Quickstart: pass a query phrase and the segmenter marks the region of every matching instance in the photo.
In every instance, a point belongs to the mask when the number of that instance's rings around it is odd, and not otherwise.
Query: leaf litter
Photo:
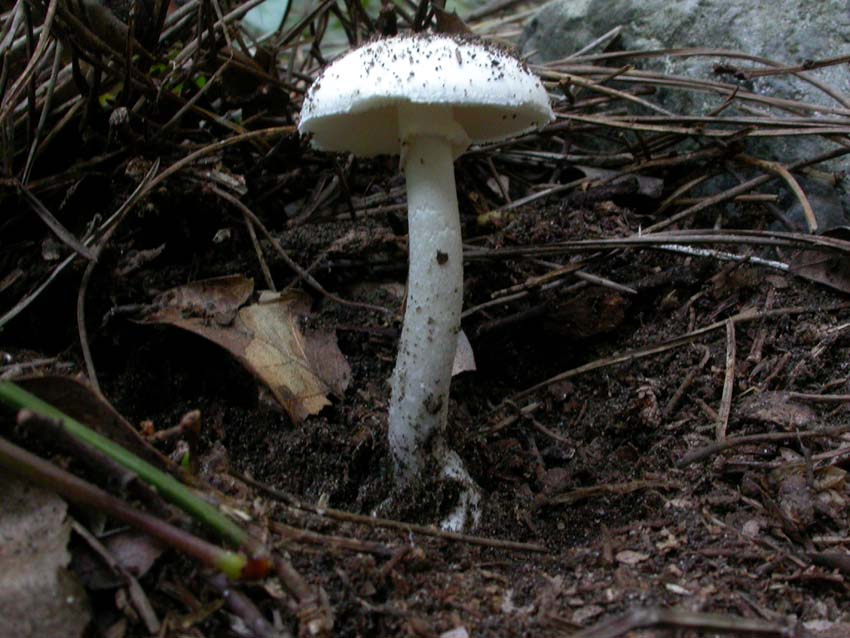
[[[162,293],[153,303],[153,310],[139,321],[146,324],[165,324],[177,327],[200,336],[225,349],[270,390],[274,397],[297,424],[331,404],[329,396],[342,397],[351,379],[350,366],[338,347],[335,331],[309,327],[307,321],[310,317],[311,298],[298,290],[280,293],[261,293],[256,303],[247,303],[253,292],[253,280],[238,275],[193,282]]]
[[[105,391],[129,422],[172,422],[189,408],[203,410],[203,443],[232,462],[225,485],[245,516],[272,536],[279,518],[305,528],[286,534],[287,548],[318,593],[332,601],[339,635],[561,636],[578,631],[581,638],[670,630],[844,637],[847,633],[847,436],[845,403],[807,409],[770,393],[847,394],[846,304],[848,243],[840,239],[766,231],[777,216],[775,192],[752,192],[776,179],[760,165],[742,165],[742,140],[775,129],[832,137],[850,132],[846,119],[750,92],[750,85],[648,75],[638,65],[593,53],[538,68],[555,98],[560,120],[538,136],[483,148],[457,161],[469,252],[465,323],[479,370],[453,380],[450,435],[488,490],[483,535],[545,544],[548,554],[424,534],[422,526],[379,527],[369,514],[347,515],[327,504],[369,513],[388,496],[384,404],[398,326],[343,305],[331,291],[351,291],[355,283],[404,279],[404,205],[396,168],[380,160],[351,162],[315,153],[293,137],[291,125],[307,85],[340,43],[324,38],[336,28],[353,47],[378,33],[438,28],[467,31],[433,4],[384,4],[376,20],[358,3],[316,3],[252,60],[227,49],[238,9],[204,31],[208,5],[192,0],[138,34],[162,68],[91,110],[92,94],[57,85],[56,109],[47,109],[45,85],[72,72],[52,76],[46,30],[28,65],[12,66],[2,116],[16,133],[29,118],[28,135],[17,135],[5,168],[0,283],[4,312],[2,373],[17,377],[20,370],[102,375]],[[203,576],[170,557],[151,566],[142,585],[172,595],[152,602],[181,621],[181,631],[219,636],[253,615],[248,611],[217,612],[237,592],[206,587]],[[193,340],[121,321],[158,290],[180,291],[166,321],[217,343],[291,406],[285,415],[246,397],[231,373],[191,358]],[[674,115],[649,127],[621,109],[624,101],[651,107],[656,85],[671,80],[665,90],[712,91],[727,105],[759,99],[760,123],[726,119],[722,109],[696,128]],[[105,52],[63,8],[55,17],[60,28],[75,35],[71,54],[91,62],[113,84],[148,68],[147,52],[123,42]],[[297,275],[313,295],[312,302],[256,299],[250,280],[184,291],[180,284],[227,273],[262,274],[268,288]],[[62,217],[66,241],[99,249],[99,268],[84,265],[86,250],[71,254],[19,205],[16,179]],[[343,401],[327,403],[345,374],[326,370],[309,355],[313,325],[340,327],[323,347],[344,351],[353,381]],[[498,1],[475,10],[469,28],[502,41],[522,26],[524,11],[509,15]],[[432,493],[413,491],[393,515],[426,523],[439,519]],[[677,256],[653,254],[638,242],[672,225]],[[67,297],[83,267],[96,276],[78,290],[78,335],[70,334]],[[704,178],[726,172],[742,183],[719,193],[690,198]],[[254,590],[269,617],[297,627],[300,617],[283,601],[277,606]],[[717,262],[730,259],[779,269],[779,275],[751,278],[737,263],[720,269]],[[129,633],[141,629],[125,601],[98,610],[105,616],[121,611]],[[49,380],[56,403],[81,404],[72,388]],[[275,485],[274,500],[261,499],[238,475]],[[794,173],[848,151],[841,148],[787,166]],[[682,456],[706,447],[713,462],[676,467]],[[771,244],[814,249],[775,263]],[[729,423],[728,447],[712,439],[719,411]],[[354,230],[366,241],[335,252],[332,244]],[[20,54],[28,18],[8,30]],[[153,170],[127,184],[128,169],[139,161]],[[117,425],[114,415],[95,408],[86,420]],[[811,128],[799,129],[788,108],[811,114]],[[261,343],[280,336],[291,342],[282,354]],[[715,327],[736,323],[732,349]],[[620,241],[587,250],[576,237]],[[749,397],[760,395],[775,402],[747,412]],[[76,352],[90,344],[95,354],[82,369]],[[32,130],[39,109],[48,114],[45,130]],[[85,154],[52,153],[80,141]],[[246,206],[236,224],[231,216],[234,200]],[[564,502],[541,508],[540,499],[561,496]],[[570,378],[567,388],[540,380]],[[214,158],[215,170],[201,169],[203,158]],[[21,16],[25,0],[5,16]],[[386,297],[354,297],[386,305]]]
[[[68,547],[71,530],[71,523],[64,500],[53,492],[34,487],[3,473],[0,477],[0,597],[0,635],[24,638],[80,638],[84,633],[91,617],[87,593],[73,572],[68,569],[71,556]]]

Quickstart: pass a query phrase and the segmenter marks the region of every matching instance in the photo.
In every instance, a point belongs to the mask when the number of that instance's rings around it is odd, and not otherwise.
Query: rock
[[[731,3],[726,0],[555,0],[542,7],[529,23],[520,42],[522,52],[533,62],[545,62],[564,58],[621,24],[625,28],[610,50],[632,50],[693,47],[733,50],[787,64],[792,64],[850,54],[850,11],[845,0],[754,0],[744,3]],[[713,71],[719,62],[744,69],[763,66],[746,60],[714,57],[677,58],[666,56],[637,60],[617,59],[613,64],[635,63],[642,68],[739,85],[742,89],[761,94],[843,109],[840,103],[815,86],[791,75],[745,79],[728,74],[719,76]],[[789,163],[832,149],[835,145],[815,137],[787,137],[749,141],[748,151],[759,156]],[[666,108],[679,114],[706,114],[723,103],[724,98],[717,94],[692,91],[664,90],[655,97]],[[850,100],[850,69],[846,63],[805,72]],[[850,170],[850,158],[820,165],[821,170]],[[842,225],[843,220],[829,220],[828,225]]]

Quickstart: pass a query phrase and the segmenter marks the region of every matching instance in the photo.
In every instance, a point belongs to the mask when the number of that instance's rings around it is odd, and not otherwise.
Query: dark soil
[[[242,222],[229,217],[212,198],[181,198],[169,205],[169,193],[161,193],[94,273],[87,306],[94,359],[104,396],[136,427],[148,419],[157,430],[173,426],[189,409],[202,411],[202,477],[236,499],[260,532],[328,597],[338,636],[434,636],[463,626],[470,636],[558,636],[637,607],[676,607],[760,620],[782,629],[811,621],[848,623],[847,560],[847,462],[845,436],[749,443],[678,468],[685,454],[713,442],[727,374],[727,328],[722,327],[671,348],[555,381],[528,395],[515,395],[566,370],[670,340],[748,310],[796,308],[795,312],[734,324],[735,358],[727,436],[824,428],[847,423],[846,403],[803,403],[784,392],[848,394],[850,340],[840,294],[781,272],[648,250],[613,251],[587,263],[584,270],[635,289],[635,295],[576,281],[467,316],[462,327],[473,344],[478,369],[453,379],[448,437],[486,494],[476,536],[538,544],[543,552],[512,550],[352,523],[299,511],[226,474],[226,468],[313,504],[423,524],[437,523],[453,488],[427,479],[401,493],[394,491],[386,438],[386,409],[399,323],[376,314],[334,303],[314,293],[313,325],[334,329],[353,373],[347,392],[319,414],[296,426],[241,366],[217,346],[175,328],[135,324],[120,310],[128,304],[149,304],[155,293],[190,281],[231,273],[263,279]],[[344,297],[401,309],[386,283],[404,283],[404,213],[387,213],[357,225],[347,222],[308,224],[276,235],[302,265],[319,258],[322,285]],[[477,228],[468,201],[465,232],[470,244],[482,247],[536,246],[569,239],[624,235],[642,223],[641,205],[622,200],[574,208],[557,205],[517,210],[498,230]],[[36,371],[78,375],[82,368],[73,312],[80,272],[78,267],[55,283],[3,335],[8,362],[18,364],[44,357],[58,357]],[[199,606],[219,599],[194,565],[170,552],[140,580],[161,616],[185,619],[198,610],[175,592],[188,591]],[[466,266],[466,308],[486,302],[493,292],[545,273],[550,267],[517,259],[471,259]],[[318,544],[282,536],[272,522],[373,543],[370,551],[350,551],[326,539]],[[230,616],[222,612],[189,623],[186,636],[228,636]],[[115,274],[131,250],[149,250],[164,243],[164,252],[128,275]],[[273,585],[244,590],[270,616],[276,604]],[[757,207],[737,210],[751,228],[769,224],[765,211]],[[269,263],[279,286],[293,279],[283,262],[274,258]],[[655,630],[618,636],[715,635],[694,629],[675,634]],[[770,396],[772,411],[751,408],[753,397]],[[219,244],[211,240],[225,226],[231,238]],[[709,210],[695,225],[712,225],[715,211]],[[111,609],[113,601],[99,596],[95,609]],[[140,626],[131,623],[128,635],[144,635]]]

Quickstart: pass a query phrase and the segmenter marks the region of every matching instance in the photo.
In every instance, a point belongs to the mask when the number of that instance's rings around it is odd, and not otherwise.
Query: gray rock
[[[741,4],[725,0],[555,0],[543,6],[527,25],[520,43],[522,52],[533,62],[548,62],[566,57],[617,26],[625,27],[611,50],[632,50],[697,47],[733,50],[770,59],[783,64],[799,64],[805,61],[850,54],[850,4],[845,0],[750,0]],[[628,61],[646,69],[739,85],[743,90],[830,107],[843,108],[835,99],[811,84],[792,76],[765,77],[748,80],[714,73],[715,66],[721,62],[744,68],[762,66],[754,62],[715,57],[680,58],[664,57]],[[751,142],[748,151],[787,164],[835,148],[833,143],[814,137],[787,137]],[[703,115],[722,104],[725,98],[712,93],[680,90],[667,90],[652,98],[671,111],[682,114]],[[827,85],[850,101],[850,66],[843,64],[806,72],[809,76]],[[823,170],[850,172],[850,158],[819,166]],[[766,115],[771,114],[766,108],[749,104]],[[620,59],[611,64],[621,65],[627,62]]]

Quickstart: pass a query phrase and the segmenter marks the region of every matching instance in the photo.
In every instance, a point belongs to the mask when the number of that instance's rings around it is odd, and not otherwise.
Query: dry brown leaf
[[[202,336],[226,349],[271,390],[272,394],[294,421],[299,422],[308,416],[316,414],[329,403],[328,394],[342,395],[350,382],[350,367],[338,348],[334,331],[302,329],[302,319],[309,316],[309,297],[295,291],[269,296],[257,303],[242,307],[253,291],[253,281],[239,275],[195,282],[170,290],[158,298],[155,304],[157,310],[144,319],[142,323],[160,323],[173,325]]]
[[[850,293],[850,265],[845,253],[829,253],[813,250],[792,251],[788,260],[791,273],[808,280],[813,281],[845,293]],[[825,237],[846,241],[850,240],[850,228],[843,226],[837,226],[829,222],[820,234]]]
[[[158,296],[154,303],[160,310],[152,316],[164,316],[169,319],[168,323],[179,326],[179,320],[184,319],[193,325],[198,318],[215,325],[226,325],[232,322],[241,306],[247,302],[254,290],[253,279],[238,275],[196,281],[169,290]]]
[[[789,265],[792,273],[804,279],[825,285],[841,292],[850,293],[850,265],[845,255],[833,255],[818,251],[801,250],[793,252],[789,259]]]
[[[779,426],[787,430],[804,429],[817,419],[817,413],[811,406],[792,400],[785,392],[763,392],[763,393],[751,395],[742,400],[738,410],[738,415],[742,418]]]
[[[252,337],[240,358],[270,389],[276,398],[295,421],[300,421],[310,415],[316,414],[329,403],[328,394],[342,395],[350,382],[350,367],[337,346],[335,333],[327,331],[301,331],[299,319],[309,314],[309,300],[300,293],[285,293],[275,300],[256,304],[243,308],[237,316],[236,329]]]
[[[0,480],[0,599],[0,636],[14,636],[18,638],[76,638],[82,635],[91,617],[85,591],[73,574],[66,569],[70,559],[67,547],[70,534],[70,526],[64,501],[53,493],[25,484],[4,474]]]

